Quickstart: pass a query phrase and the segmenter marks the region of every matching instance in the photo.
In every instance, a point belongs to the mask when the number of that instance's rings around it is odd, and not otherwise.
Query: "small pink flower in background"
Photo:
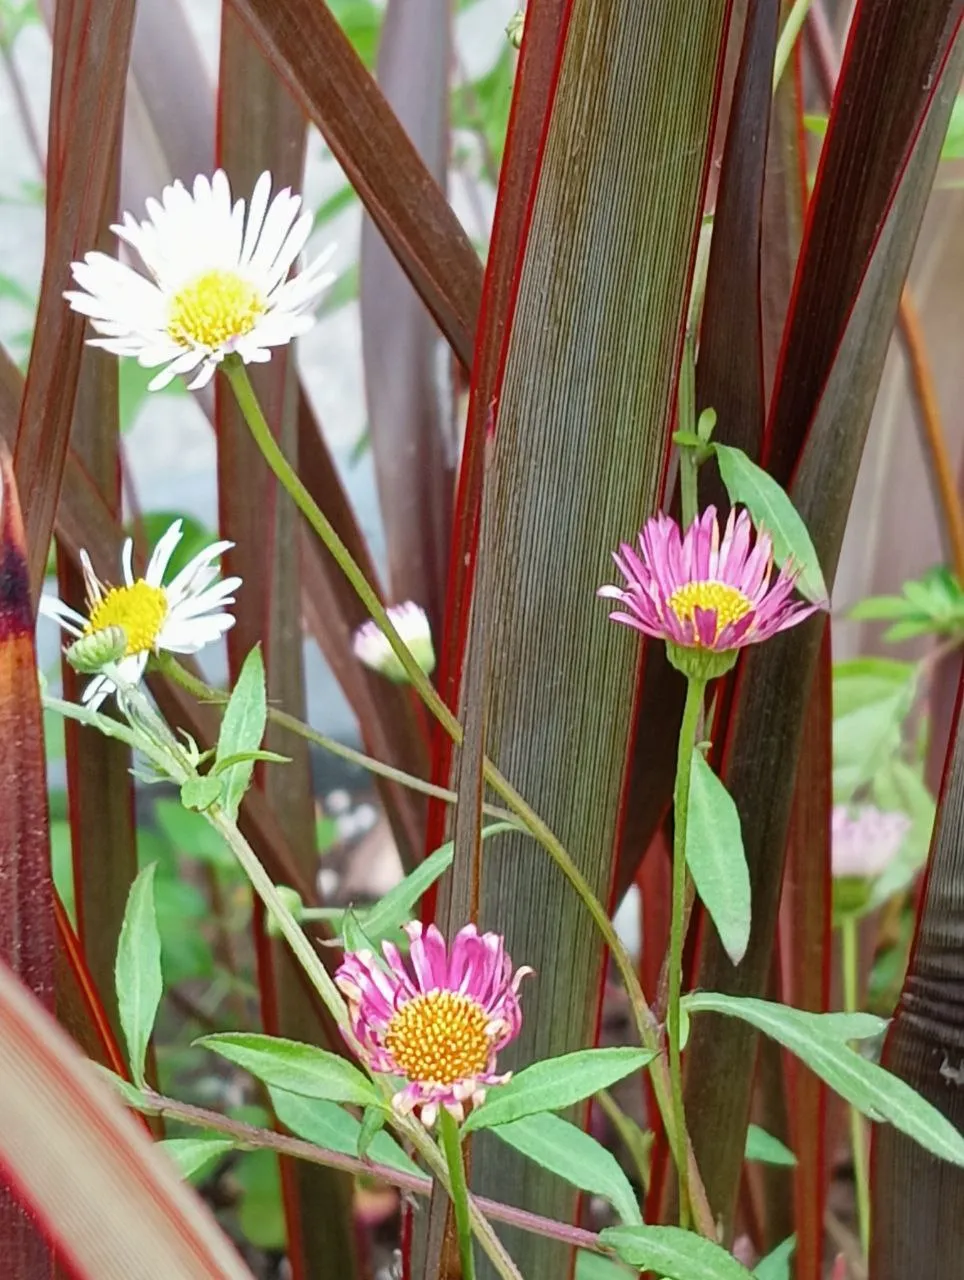
[[[884,812],[872,806],[863,806],[853,810],[844,805],[836,805],[832,812],[832,873],[834,877],[870,878],[881,874],[895,858],[912,824],[907,815],[901,812]]]
[[[755,532],[747,510],[731,510],[721,540],[715,507],[709,506],[683,534],[677,522],[661,513],[646,523],[638,538],[641,555],[626,542],[612,557],[626,580],[626,587],[601,586],[599,596],[618,601],[622,608],[611,611],[610,618],[666,642],[671,660],[688,674],[701,674],[681,651],[694,650],[706,655],[731,655],[730,666],[740,648],[763,641],[811,616],[821,605],[791,600],[799,574],[787,564],[771,583],[774,562],[771,537],[761,528]],[[709,674],[720,674],[728,667],[710,663]]]
[[[426,1127],[432,1126],[442,1105],[461,1123],[468,1100],[476,1107],[484,1100],[487,1086],[506,1083],[512,1073],[496,1074],[497,1053],[517,1036],[522,1022],[517,989],[530,968],[513,969],[500,934],[480,933],[470,924],[458,932],[449,951],[437,927],[413,922],[404,927],[412,944],[407,964],[393,943],[383,942],[387,968],[369,951],[347,954],[335,977],[348,1002],[352,1030],[371,1071],[404,1077],[409,1083],[392,1098],[396,1111],[404,1116],[417,1108]]]
[[[433,672],[436,662],[429,621],[425,611],[412,601],[387,609],[390,620],[411,652],[421,670],[428,676]],[[362,663],[398,683],[408,682],[408,675],[382,631],[375,622],[370,620],[356,630],[352,640],[354,654]]]

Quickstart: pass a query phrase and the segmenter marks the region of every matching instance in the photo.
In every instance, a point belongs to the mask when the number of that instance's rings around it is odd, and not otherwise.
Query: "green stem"
[[[467,1183],[461,1145],[459,1125],[443,1106],[439,1114],[441,1143],[448,1167],[451,1185],[450,1193],[452,1201],[458,1238],[462,1280],[475,1280],[475,1270]]]
[[[680,1039],[680,1010],[686,889],[686,837],[692,761],[697,739],[706,685],[704,681],[689,678],[679,741],[674,800],[674,837],[667,1019],[670,1056],[670,1075],[675,1126],[679,1135],[686,1136]],[[687,1162],[679,1164],[679,1210],[681,1227],[689,1226],[690,1198]]]
[[[451,804],[457,803],[457,792],[414,776],[354,749],[320,732],[283,710],[269,705],[267,711],[269,721],[332,754],[371,773],[414,791]],[[200,701],[225,706],[229,700],[229,693],[208,685],[183,667],[171,653],[161,652],[152,659],[157,668]],[[483,813],[503,821],[513,821],[513,814],[499,806],[483,804]]]
[[[462,726],[439,695],[392,624],[386,610],[329,520],[325,517],[275,441],[258,402],[242,360],[232,354],[220,366],[230,384],[253,437],[269,467],[328,550],[396,654],[416,693],[457,747],[463,743]],[[648,1006],[632,960],[620,940],[605,909],[558,839],[489,760],[482,762],[485,780],[553,859],[584,904],[604,938],[623,979],[643,1046],[655,1050],[661,1047],[659,1025]],[[699,1232],[715,1240],[715,1223],[683,1131],[677,1132],[670,1097],[670,1083],[661,1057],[650,1068],[654,1094],[676,1164],[688,1163],[690,1184]]]
[[[859,1234],[864,1258],[869,1257],[870,1232],[870,1204],[866,1141],[863,1117],[857,1108],[850,1106],[850,1125]],[[857,928],[857,918],[853,913],[844,914],[841,925],[842,961],[845,1012],[858,1012],[858,976],[859,972]]]
[[[784,74],[792,52],[812,4],[812,0],[796,0],[787,18],[778,40],[774,61],[773,88],[775,92]]]

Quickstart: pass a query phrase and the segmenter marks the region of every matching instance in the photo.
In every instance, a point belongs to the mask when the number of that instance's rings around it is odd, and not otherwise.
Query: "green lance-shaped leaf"
[[[230,1139],[216,1138],[164,1139],[156,1144],[175,1162],[183,1178],[189,1180],[207,1171],[214,1162],[236,1147],[236,1143]]]
[[[370,1082],[362,1073],[343,1058],[310,1045],[255,1033],[219,1033],[199,1038],[195,1043],[210,1049],[239,1066],[267,1084],[306,1097],[368,1106],[381,1104],[381,1099]]]
[[[115,981],[120,1022],[127,1045],[131,1073],[136,1085],[144,1086],[146,1054],[163,989],[160,955],[161,945],[157,923],[154,893],[154,879],[157,863],[152,863],[141,870],[132,884],[119,937],[115,967]]]
[[[362,1124],[351,1114],[335,1103],[310,1099],[269,1086],[269,1092],[276,1117],[294,1134],[325,1149],[353,1156],[361,1152],[363,1144]],[[420,1171],[389,1133],[383,1131],[372,1135],[366,1153],[371,1160],[409,1174],[416,1174]]]
[[[785,491],[767,472],[751,461],[743,451],[735,447],[716,444],[712,446],[716,455],[722,479],[732,503],[746,506],[757,526],[763,526],[772,539],[775,562],[781,566],[791,557],[800,574],[797,585],[801,593],[814,602],[825,603],[829,597],[818,558],[806,526]]]
[[[359,915],[365,934],[376,943],[388,937],[411,917],[414,905],[453,863],[454,842],[447,842],[436,850],[397,885],[387,893],[369,910]],[[482,840],[502,832],[518,830],[517,824],[509,822],[495,822],[484,828],[481,833]]]
[[[492,1131],[503,1141],[539,1165],[582,1190],[603,1196],[611,1202],[624,1222],[637,1223],[641,1221],[640,1211],[631,1185],[612,1153],[574,1125],[550,1113],[543,1113],[499,1126]]]
[[[768,1254],[758,1262],[752,1273],[759,1280],[791,1280],[791,1270],[790,1263],[796,1247],[796,1236],[790,1236],[778,1245]]]
[[[215,769],[232,757],[259,749],[264,733],[267,718],[264,668],[260,646],[255,646],[246,658],[224,714],[218,741]],[[251,781],[254,765],[253,759],[245,759],[226,768],[221,778],[221,803],[230,817],[236,818],[242,797]]]
[[[626,1226],[606,1229],[600,1235],[601,1241],[616,1252],[620,1258],[636,1267],[654,1272],[667,1280],[693,1280],[697,1276],[702,1280],[749,1280],[751,1273],[721,1246],[692,1232],[671,1226]]]
[[[714,922],[725,950],[735,965],[742,960],[749,942],[751,922],[751,894],[749,873],[744,852],[739,815],[731,796],[697,748],[693,754],[686,836],[686,861],[699,896]]]
[[[358,1156],[363,1159],[367,1157],[374,1138],[379,1134],[386,1124],[387,1114],[382,1108],[367,1108],[364,1114],[358,1138],[357,1151]]]
[[[527,1116],[564,1109],[615,1083],[626,1076],[648,1065],[655,1055],[652,1051],[633,1048],[620,1047],[578,1051],[536,1063],[517,1074],[508,1084],[492,1090],[483,1105],[471,1113],[462,1129],[466,1132],[506,1124]]]
[[[621,1264],[600,1254],[593,1253],[587,1250],[580,1250],[577,1254],[575,1276],[575,1280],[626,1280],[630,1277],[634,1277],[638,1274],[630,1270]]]
[[[701,992],[685,997],[690,1013],[708,1011],[740,1018],[789,1049],[840,1096],[873,1121],[892,1124],[934,1154],[964,1167],[964,1138],[950,1122],[900,1078],[858,1054],[840,1036],[845,1024],[838,1019],[828,1027],[823,1020],[831,1015],[812,1014],[760,999],[733,997],[717,993]]]
[[[797,1163],[795,1155],[785,1144],[755,1124],[750,1124],[747,1131],[745,1154],[746,1160],[793,1168]]]

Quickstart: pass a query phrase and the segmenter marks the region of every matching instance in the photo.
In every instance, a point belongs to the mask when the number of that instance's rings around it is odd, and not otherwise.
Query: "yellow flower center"
[[[163,589],[149,584],[142,579],[129,586],[111,588],[92,609],[84,634],[91,635],[112,626],[122,627],[127,637],[127,648],[124,656],[130,656],[153,649],[168,612],[167,596]]]
[[[753,608],[751,600],[735,587],[716,581],[691,581],[678,588],[670,597],[668,603],[680,621],[694,623],[696,610],[714,611],[716,615],[716,635],[718,636],[724,627],[740,620]]]
[[[488,1019],[483,1008],[470,997],[446,990],[417,996],[401,1007],[391,1020],[385,1034],[385,1045],[408,1080],[448,1086],[483,1073],[487,1067],[492,1041],[486,1034]]]
[[[266,301],[254,287],[235,272],[216,269],[204,273],[181,288],[171,302],[167,330],[170,337],[184,347],[199,345],[214,349],[250,332],[266,310]]]

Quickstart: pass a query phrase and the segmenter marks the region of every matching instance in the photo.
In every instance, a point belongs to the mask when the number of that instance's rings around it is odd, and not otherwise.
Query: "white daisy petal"
[[[248,200],[233,197],[228,176],[220,169],[210,177],[198,175],[189,188],[178,180],[146,202],[146,217],[140,221],[127,211],[111,230],[141,262],[135,267],[96,250],[71,265],[76,287],[64,295],[73,309],[88,318],[95,335],[88,342],[115,355],[135,357],[143,368],[158,370],[147,387],[159,391],[182,375],[192,390],[208,384],[224,356],[235,353],[245,362],[265,363],[274,347],[285,345],[311,327],[316,300],[331,281],[327,252],[290,279],[314,225],[311,213],[304,210],[301,197],[286,188],[272,195],[271,173],[261,173]]]
[[[135,577],[132,544],[128,538],[121,551],[122,585],[108,590],[95,573],[85,550],[80,555],[89,601],[89,611],[86,617],[52,595],[40,598],[40,613],[75,637],[120,627],[127,637],[127,651],[116,664],[121,682],[134,686],[142,680],[151,652],[193,653],[218,640],[235,624],[234,616],[227,610],[242,579],[235,577],[220,579],[215,562],[233,543],[218,540],[198,554],[175,576],[170,587],[162,584],[173,554],[182,537],[182,520],[175,520],[155,546],[143,577]],[[83,702],[96,709],[115,689],[112,681],[100,673],[83,689]]]

